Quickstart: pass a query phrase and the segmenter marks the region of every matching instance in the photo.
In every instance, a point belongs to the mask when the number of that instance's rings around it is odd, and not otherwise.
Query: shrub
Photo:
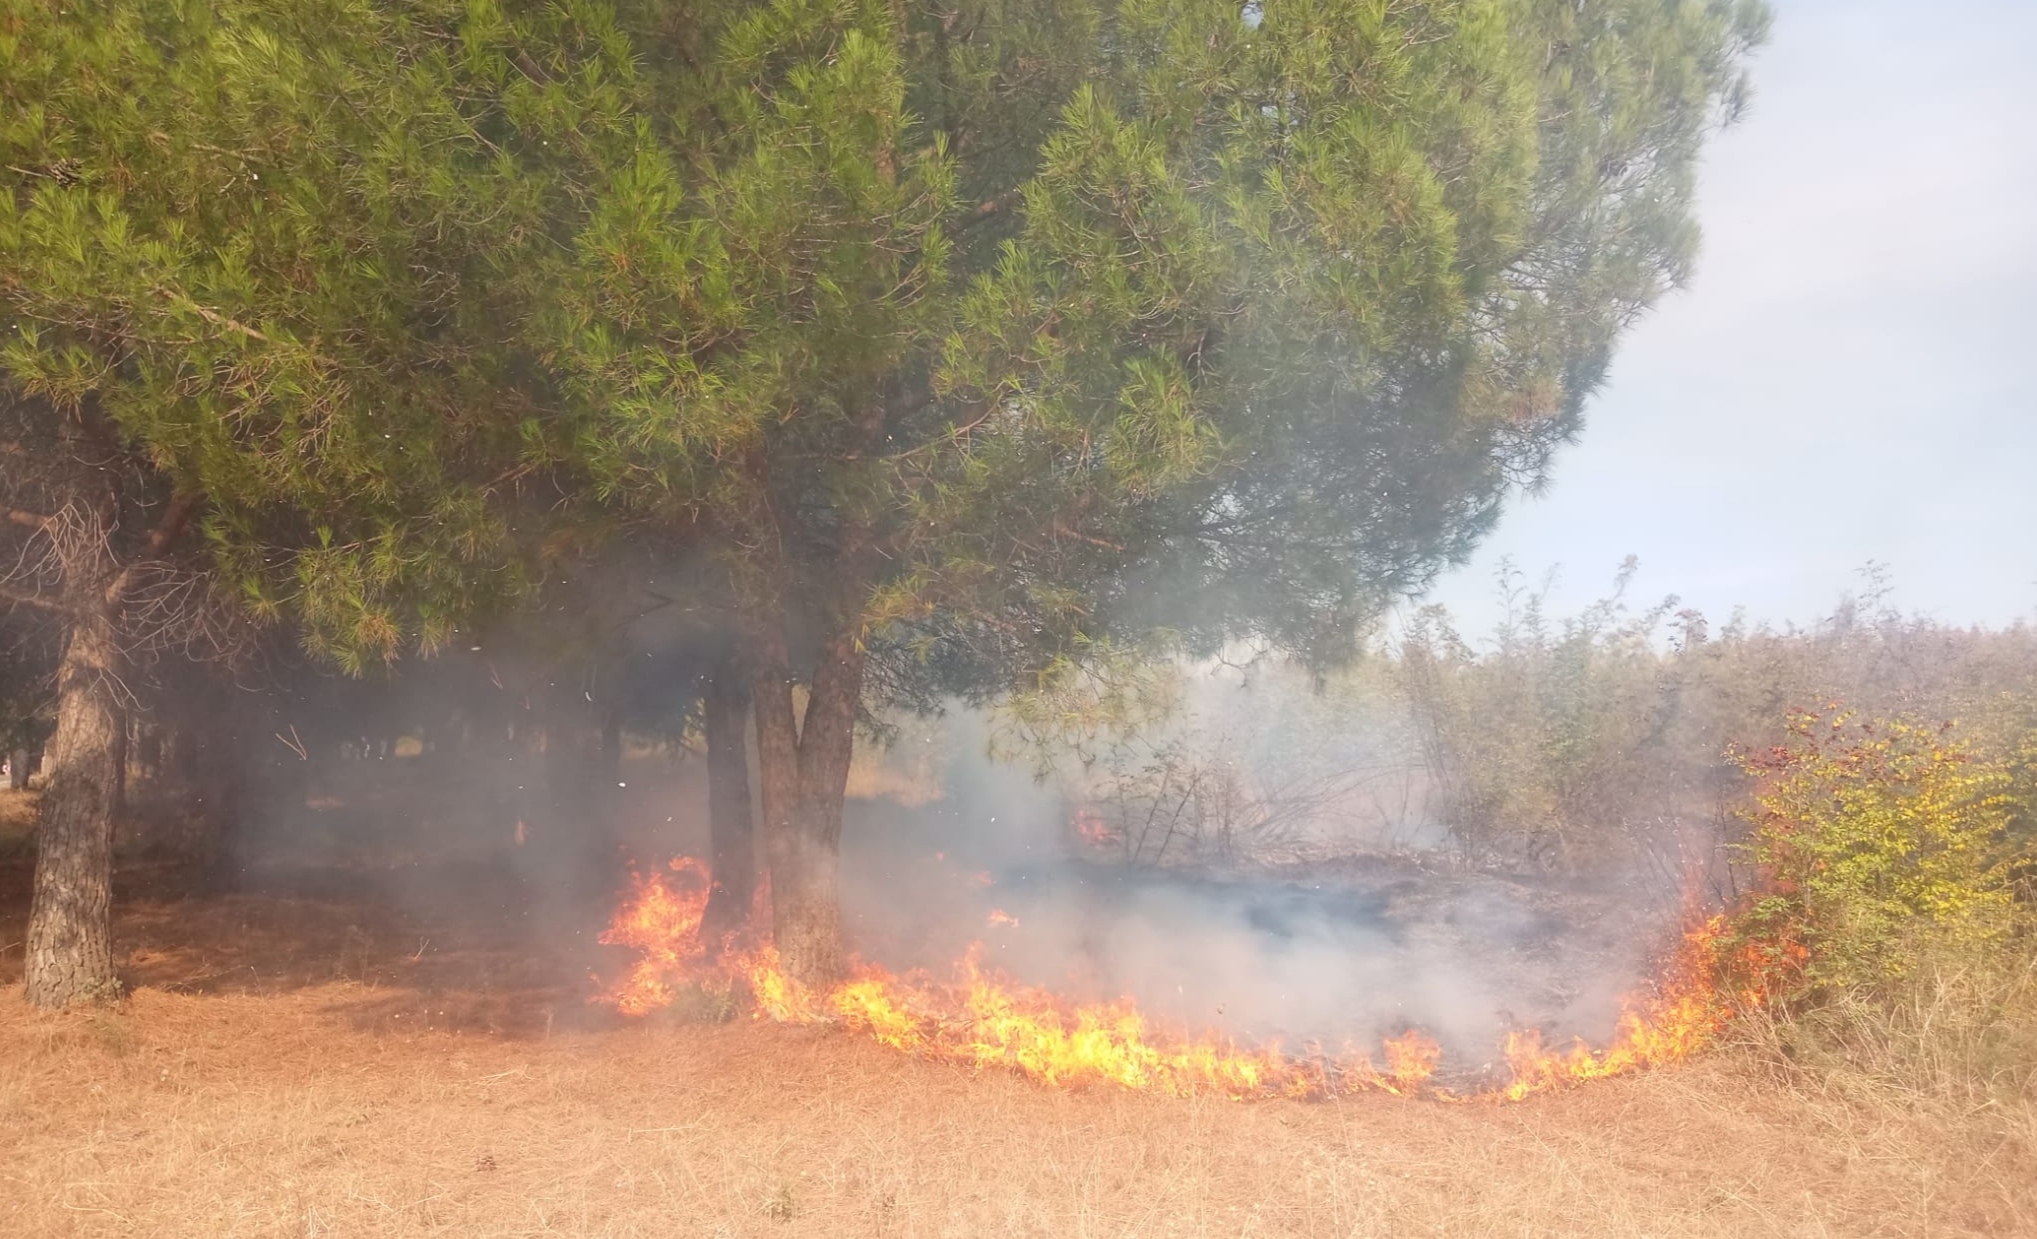
[[[1810,950],[1803,977],[1810,988],[1867,990],[1910,975],[1923,959],[1972,959],[1999,947],[2011,930],[2012,914],[2007,845],[2014,809],[2011,772],[2002,764],[1977,758],[1956,744],[1949,728],[1928,728],[1903,720],[1858,722],[1845,712],[1791,715],[1788,740],[1763,752],[1740,754],[1743,767],[1759,781],[1747,850],[1762,872],[1765,892],[1746,909],[1744,923],[1766,936],[1788,933]]]

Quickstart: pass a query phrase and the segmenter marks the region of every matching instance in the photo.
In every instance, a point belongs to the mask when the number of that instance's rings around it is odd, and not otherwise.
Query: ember
[[[1107,849],[1117,846],[1117,837],[1101,814],[1090,808],[1077,809],[1072,822],[1074,832],[1085,843],[1094,848]]]

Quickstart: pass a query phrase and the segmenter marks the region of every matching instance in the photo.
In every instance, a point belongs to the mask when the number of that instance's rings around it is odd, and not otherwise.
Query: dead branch
[[[262,332],[200,304],[189,297],[163,290],[163,296],[176,305],[198,315],[202,319],[218,327],[266,344],[274,342]]]
[[[70,618],[77,618],[78,612],[74,609],[56,601],[30,594],[21,593],[0,585],[0,604],[29,607]]]
[[[122,643],[131,658],[140,659],[173,652],[205,661],[236,665],[252,651],[253,628],[218,587],[212,575],[157,561],[133,566],[119,621]]]
[[[189,493],[175,496],[147,538],[142,559],[125,567],[115,574],[103,592],[103,600],[108,609],[118,609],[126,603],[137,574],[149,562],[159,559],[186,527],[199,502],[198,497]]]
[[[202,496],[192,493],[177,494],[149,536],[146,553],[151,558],[160,557],[188,525],[191,518],[202,501]]]

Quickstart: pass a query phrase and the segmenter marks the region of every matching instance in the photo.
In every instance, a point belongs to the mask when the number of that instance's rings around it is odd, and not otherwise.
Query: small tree
[[[115,987],[108,916],[113,825],[123,781],[135,676],[148,660],[164,652],[228,655],[238,627],[205,574],[177,554],[197,507],[124,447],[117,433],[89,402],[65,411],[0,386],[0,436],[10,464],[0,481],[0,564],[0,605],[11,609],[13,625],[46,626],[42,640],[61,648],[53,669],[54,731],[50,738],[51,771],[42,804],[25,970],[28,997],[36,1005],[55,1006],[111,993]]]

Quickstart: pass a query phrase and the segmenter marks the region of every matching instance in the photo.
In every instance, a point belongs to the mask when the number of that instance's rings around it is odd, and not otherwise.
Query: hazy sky
[[[1888,565],[1900,607],[1949,622],[1999,625],[2037,617],[2037,66],[2037,0],[1963,0],[1925,5],[1874,0],[1776,0],[1772,38],[1755,60],[1753,109],[1709,148],[1699,200],[1705,240],[1692,284],[1666,301],[1624,341],[1609,382],[1589,408],[1583,439],[1560,456],[1546,496],[1516,499],[1474,562],[1443,581],[1434,595],[1480,627],[1492,613],[1490,580],[1502,554],[1534,575],[1561,564],[1556,600],[1565,611],[1602,594],[1625,554],[1640,556],[1639,597],[1675,592],[1720,621],[1738,603],[1756,619],[1807,621],[1826,611],[1869,559]]]

